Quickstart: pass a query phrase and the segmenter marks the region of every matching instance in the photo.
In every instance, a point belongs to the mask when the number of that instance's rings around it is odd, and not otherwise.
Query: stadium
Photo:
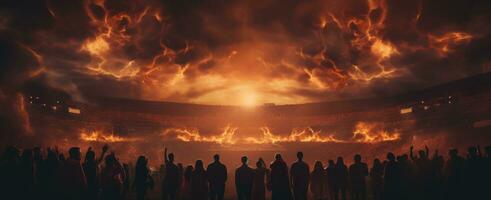
[[[196,158],[203,158],[211,152],[219,152],[230,151],[232,155],[250,151],[267,152],[270,158],[276,152],[289,151],[293,152],[300,148],[315,150],[322,154],[326,160],[336,155],[349,155],[359,151],[364,151],[368,158],[380,156],[388,149],[398,152],[406,152],[410,144],[425,144],[443,149],[453,146],[466,146],[488,137],[484,132],[489,132],[491,123],[491,111],[487,104],[491,99],[491,74],[485,74],[391,97],[286,105],[267,104],[255,107],[205,105],[167,102],[159,102],[130,99],[101,97],[95,98],[89,103],[76,102],[61,93],[43,91],[36,88],[42,94],[26,91],[25,100],[32,127],[41,138],[54,138],[44,140],[48,146],[63,140],[87,146],[112,142],[116,146],[125,146],[121,153],[125,154],[127,150],[132,154],[145,153],[154,155],[156,160],[161,160],[158,149],[165,145],[173,148],[177,155],[196,149]],[[195,158],[186,157],[184,162],[191,163]]]

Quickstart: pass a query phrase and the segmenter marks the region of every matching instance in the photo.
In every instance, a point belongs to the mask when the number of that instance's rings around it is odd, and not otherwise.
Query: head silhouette
[[[174,162],[174,154],[173,153],[169,153],[168,155],[168,159],[170,162]]]
[[[90,162],[95,161],[95,152],[91,150],[90,150],[86,153],[85,160],[86,162]]]
[[[478,153],[477,153],[478,151],[476,147],[469,147],[468,150],[469,156],[472,157],[477,157]]]
[[[21,156],[21,160],[24,162],[29,163],[34,161],[33,152],[33,150],[31,149],[24,149],[22,152]]]
[[[303,152],[299,152],[301,151],[297,152],[297,156],[296,154],[298,160],[301,161],[303,160]]]
[[[316,161],[314,165],[314,171],[322,171],[323,169],[323,165],[321,161]]]
[[[137,160],[136,165],[137,168],[142,167],[146,167],[148,163],[148,161],[145,156],[139,156]]]
[[[81,160],[81,155],[80,148],[78,147],[71,147],[69,150],[69,158],[75,160]]]
[[[219,162],[220,160],[220,155],[219,154],[215,154],[213,157],[213,158],[215,162]]]
[[[35,147],[33,150],[34,156],[34,160],[39,161],[43,159],[42,150],[40,147]]]
[[[114,153],[112,153],[108,155],[105,158],[105,163],[106,167],[110,167],[115,165],[117,162],[117,161],[116,157]]]
[[[338,157],[337,160],[336,164],[339,165],[344,165],[344,161],[343,157]]]
[[[420,158],[427,158],[426,152],[423,150],[419,150],[418,153]]]
[[[259,158],[257,162],[256,161],[256,166],[257,168],[261,168],[265,167],[264,164],[264,162],[262,158]]]
[[[458,150],[456,149],[450,149],[449,152],[449,156],[452,158],[457,158],[458,156]]]
[[[1,159],[3,160],[10,161],[18,160],[19,158],[20,150],[13,146],[8,146],[5,150],[3,154]]]
[[[333,160],[328,160],[328,162],[329,166],[333,167],[335,164]]]
[[[382,166],[381,161],[378,159],[374,159],[373,167],[374,165],[374,167],[378,167]]]
[[[491,157],[491,146],[486,146],[484,149],[487,156],[490,157]]]
[[[395,157],[393,153],[391,152],[390,151],[387,155],[387,159],[390,161],[395,161]]]
[[[354,156],[354,159],[355,163],[360,163],[361,161],[361,155],[357,154]]]
[[[195,164],[195,171],[204,171],[203,162],[202,160],[197,160]]]
[[[276,154],[275,156],[275,160],[279,160],[278,161],[282,160],[282,158],[281,154]]]
[[[192,172],[194,169],[192,165],[189,165],[185,168],[184,173],[184,178],[186,181],[190,181],[192,173]]]
[[[241,159],[241,161],[243,165],[247,165],[248,161],[248,157],[246,156],[242,156]]]

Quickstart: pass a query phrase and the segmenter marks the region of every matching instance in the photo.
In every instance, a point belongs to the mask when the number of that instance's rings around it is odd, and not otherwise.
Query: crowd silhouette
[[[435,150],[432,156],[428,147],[414,154],[412,146],[407,154],[397,155],[389,152],[384,160],[374,159],[370,169],[360,154],[354,155],[352,164],[347,167],[342,156],[328,161],[325,167],[321,161],[315,161],[312,171],[304,159],[302,151],[297,153],[297,160],[289,167],[280,154],[276,154],[273,161],[268,167],[262,158],[258,159],[254,168],[249,166],[249,159],[246,155],[240,158],[240,166],[235,169],[236,200],[265,200],[270,190],[272,200],[347,200],[364,200],[368,199],[381,200],[427,200],[491,199],[491,191],[487,190],[491,180],[491,146],[484,147],[484,154],[479,146],[468,148],[466,158],[460,156],[457,149],[449,149],[447,160]],[[45,152],[39,147],[21,150],[11,146],[6,148],[0,160],[0,199],[8,199],[112,200],[129,199],[129,192],[134,192],[137,200],[148,199],[147,192],[154,189],[155,181],[145,156],[139,156],[134,167],[121,163],[114,153],[108,153],[109,147],[105,144],[98,158],[92,148],[88,149],[83,160],[80,148],[74,147],[69,149],[67,158],[56,148],[47,148]],[[161,181],[161,200],[223,200],[228,178],[227,166],[221,163],[219,154],[213,155],[213,161],[205,168],[202,160],[197,160],[194,166],[185,166],[175,163],[175,156],[165,148],[163,166],[160,171]]]

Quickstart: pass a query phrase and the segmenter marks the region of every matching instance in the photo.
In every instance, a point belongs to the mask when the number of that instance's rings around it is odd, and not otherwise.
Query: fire
[[[262,137],[258,138],[250,137],[245,138],[245,142],[253,144],[274,144],[284,142],[343,142],[335,138],[331,135],[324,137],[320,136],[321,131],[315,131],[310,127],[302,129],[294,129],[290,135],[286,136],[273,135],[268,127],[261,127],[260,129],[262,133]]]
[[[236,133],[237,129],[236,127],[226,126],[221,134],[217,135],[207,136],[201,136],[198,130],[196,129],[177,128],[173,128],[165,129],[162,135],[165,136],[171,135],[175,135],[176,139],[186,142],[209,142],[221,144],[234,144],[238,141],[233,137]]]
[[[236,137],[238,128],[234,127],[226,126],[220,135],[202,136],[197,129],[173,128],[165,129],[162,135],[164,136],[175,135],[175,139],[185,142],[203,142],[216,143],[221,145],[228,144],[276,144],[289,142],[322,143],[374,143],[396,141],[400,140],[401,136],[399,132],[392,133],[384,129],[381,125],[376,123],[359,122],[354,126],[353,136],[348,139],[341,139],[337,138],[332,134],[323,133],[322,130],[315,130],[311,127],[299,128],[295,128],[289,134],[285,136],[272,133],[271,129],[266,126],[258,128],[261,133],[258,137],[247,136],[249,137]]]
[[[80,137],[81,140],[89,142],[98,142],[107,143],[126,142],[139,140],[136,138],[128,138],[119,136],[112,134],[106,134],[101,131],[94,131],[88,132],[84,130],[84,131],[81,132]]]
[[[379,128],[377,124],[372,124],[364,122],[360,122],[356,124],[355,129],[353,133],[354,134],[352,139],[354,142],[367,143],[373,143],[389,141],[396,141],[401,139],[400,135],[401,134],[397,132],[393,133],[390,133],[387,131]]]

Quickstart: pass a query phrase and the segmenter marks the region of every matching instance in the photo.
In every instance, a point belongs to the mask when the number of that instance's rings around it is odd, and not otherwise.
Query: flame
[[[90,131],[90,132],[83,130],[80,134],[80,139],[84,141],[91,142],[113,143],[120,142],[124,142],[135,141],[139,139],[137,138],[130,138],[119,136],[112,134],[106,134],[101,131],[95,130],[97,131]]]
[[[226,126],[221,134],[217,135],[207,136],[201,136],[198,130],[196,129],[177,128],[173,128],[165,129],[163,133],[162,134],[163,136],[167,136],[173,134],[176,136],[176,139],[186,142],[209,142],[221,144],[234,144],[238,141],[233,137],[236,133],[237,129],[236,127]]]
[[[261,127],[260,129],[262,133],[262,137],[258,138],[250,137],[245,138],[245,142],[253,144],[274,144],[284,142],[343,142],[335,138],[331,135],[324,137],[320,136],[321,131],[315,131],[310,127],[302,129],[294,129],[290,135],[286,136],[281,136],[272,134],[269,127]]]
[[[356,124],[355,129],[353,133],[354,134],[352,140],[356,142],[365,143],[373,143],[389,141],[396,141],[401,139],[400,135],[401,134],[397,132],[393,133],[389,133],[388,131],[382,129],[378,130],[377,124],[372,124],[364,122],[360,122]]]
[[[202,136],[196,128],[191,129],[181,128],[169,128],[164,130],[162,134],[164,136],[175,135],[175,139],[185,142],[205,142],[221,144],[270,144],[275,144],[289,142],[293,142],[332,143],[374,143],[396,141],[401,139],[400,133],[396,131],[392,133],[384,129],[381,124],[376,123],[358,122],[355,126],[352,137],[349,139],[341,139],[337,138],[332,134],[326,134],[319,130],[315,130],[310,127],[300,128],[296,128],[291,131],[291,133],[285,136],[272,133],[271,129],[267,126],[261,127],[259,129],[261,133],[259,137],[254,137],[250,136],[246,137],[236,137],[238,128],[229,126],[226,126],[220,135]]]

